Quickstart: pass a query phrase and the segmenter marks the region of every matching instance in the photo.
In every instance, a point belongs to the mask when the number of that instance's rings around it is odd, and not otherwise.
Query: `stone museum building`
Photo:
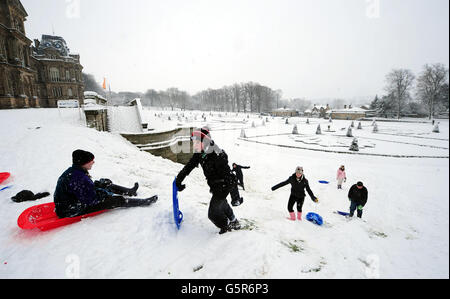
[[[62,37],[46,35],[42,35],[41,40],[34,40],[34,46],[32,41],[26,37],[24,24],[28,15],[25,9],[19,0],[0,0],[0,109],[40,107],[57,107],[57,100],[66,100],[71,99],[78,100],[82,105],[84,100],[84,85],[82,77],[82,67],[80,63],[80,56],[76,54],[71,54],[66,42]]]

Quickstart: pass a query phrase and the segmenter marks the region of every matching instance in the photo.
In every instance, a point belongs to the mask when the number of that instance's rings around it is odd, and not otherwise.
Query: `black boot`
[[[139,184],[136,182],[133,188],[128,188],[112,184],[108,186],[108,189],[112,192],[116,194],[123,195],[132,196],[136,196],[137,194],[136,192],[139,187]]]
[[[238,230],[241,229],[241,226],[238,220],[235,218],[234,220],[229,223],[229,228],[234,230]]]
[[[158,200],[158,196],[156,195],[149,198],[144,199],[134,198],[124,198],[123,206],[126,207],[131,207],[146,206],[150,205],[154,203]]]
[[[229,222],[226,226],[221,228],[219,234],[223,234],[229,232],[233,230],[240,230],[241,228],[241,226],[238,220],[235,218],[233,221]]]

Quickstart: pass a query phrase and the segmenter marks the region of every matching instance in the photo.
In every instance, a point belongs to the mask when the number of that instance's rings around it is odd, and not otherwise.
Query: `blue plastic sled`
[[[348,212],[336,211],[337,214],[344,216],[349,216],[350,214]]]
[[[183,219],[183,215],[181,211],[179,210],[178,195],[178,189],[176,185],[176,178],[173,182],[173,212],[175,223],[178,229],[179,230],[181,226],[181,223]]]
[[[323,224],[323,220],[321,216],[315,213],[311,213],[313,212],[309,213],[308,213],[306,217],[307,220],[314,223],[315,224],[321,226]]]
[[[320,180],[319,183],[324,184],[329,184],[329,182],[328,181]]]

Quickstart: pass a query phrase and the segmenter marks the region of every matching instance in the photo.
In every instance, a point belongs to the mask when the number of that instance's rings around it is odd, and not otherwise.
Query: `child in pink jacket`
[[[345,167],[344,165],[341,165],[337,172],[337,182],[338,180],[337,187],[338,189],[342,189],[342,183],[345,182],[346,182],[346,178]]]

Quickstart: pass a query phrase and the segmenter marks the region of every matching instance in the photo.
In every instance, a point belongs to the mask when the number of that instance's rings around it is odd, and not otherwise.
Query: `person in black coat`
[[[228,157],[226,153],[215,144],[210,135],[209,130],[205,128],[201,128],[194,131],[191,136],[193,143],[194,153],[190,160],[178,174],[176,178],[176,184],[179,191],[183,191],[186,187],[182,182],[192,171],[195,167],[201,166],[212,196],[209,207],[208,213],[208,217],[212,223],[216,225],[220,230],[219,234],[223,234],[233,229],[240,229],[240,225],[226,199],[228,195],[233,189],[237,189],[237,183],[236,176],[232,173],[228,164]]]
[[[304,176],[303,167],[298,166],[294,174],[285,181],[272,187],[272,192],[286,185],[291,184],[291,192],[290,197],[288,203],[288,209],[290,216],[288,219],[295,221],[296,219],[293,207],[296,202],[297,205],[297,216],[298,220],[301,220],[302,212],[302,207],[304,202],[305,194],[305,188],[311,198],[314,202],[318,203],[318,199],[313,193],[309,186],[309,182]]]
[[[89,174],[89,171],[95,162],[95,157],[92,153],[81,150],[77,150],[72,153],[73,166],[69,168],[59,177],[54,194],[55,211],[59,218],[65,218],[74,217],[91,213],[98,211],[123,207],[132,207],[149,205],[153,203],[157,200],[157,196],[145,199],[124,197],[122,195],[135,196],[138,186],[137,182],[131,189],[112,184],[111,180],[105,179],[93,182]]]
[[[245,190],[244,184],[243,177],[242,169],[250,169],[250,167],[248,166],[242,166],[235,163],[234,164],[233,162],[232,167],[233,165],[232,172],[235,172],[236,175],[238,180],[238,185],[240,186]]]
[[[363,209],[367,202],[368,198],[368,191],[366,187],[364,186],[362,182],[357,182],[357,184],[354,184],[350,189],[348,195],[348,197],[351,203],[350,208],[350,217],[353,217],[355,210],[357,210],[357,217],[362,218],[363,210]]]

